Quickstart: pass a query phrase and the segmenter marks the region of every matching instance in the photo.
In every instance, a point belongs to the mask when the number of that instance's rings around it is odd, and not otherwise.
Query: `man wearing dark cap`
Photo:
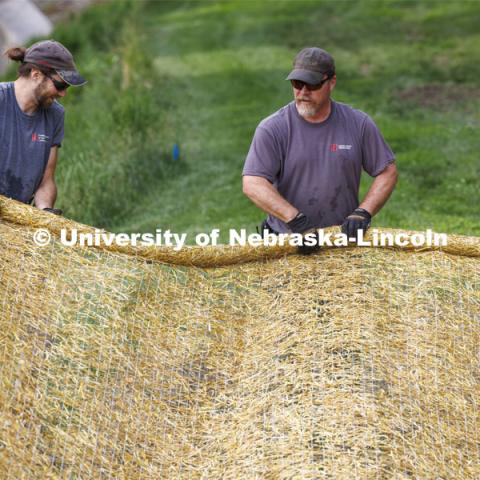
[[[294,101],[262,121],[257,128],[243,169],[243,191],[254,203],[269,215],[262,226],[271,233],[306,233],[312,229],[342,224],[342,231],[350,238],[358,238],[358,231],[366,231],[373,217],[388,199],[396,184],[397,174],[394,155],[374,123],[367,114],[335,101],[330,97],[336,83],[335,66],[332,56],[321,48],[305,48],[295,57],[294,68],[287,78],[293,86]],[[375,179],[361,204],[358,198],[360,179],[362,169]]]
[[[81,86],[87,82],[78,72],[71,54],[61,43],[51,40],[36,43],[27,49],[20,47],[8,49],[5,54],[12,60],[21,62],[18,71],[18,78],[13,82],[0,83],[0,194],[29,204],[33,199],[36,207],[55,213],[61,213],[54,208],[57,192],[54,176],[59,148],[64,137],[64,109],[56,100],[64,96],[69,86]]]

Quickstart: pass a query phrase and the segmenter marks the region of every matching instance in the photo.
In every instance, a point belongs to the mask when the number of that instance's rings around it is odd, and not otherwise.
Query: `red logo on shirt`
[[[352,149],[352,145],[346,144],[331,144],[330,146],[330,150],[331,152],[335,152],[339,150],[350,150]]]
[[[31,138],[32,142],[40,142],[44,143],[48,141],[49,139],[49,137],[47,135],[43,134],[32,133],[32,134]]]

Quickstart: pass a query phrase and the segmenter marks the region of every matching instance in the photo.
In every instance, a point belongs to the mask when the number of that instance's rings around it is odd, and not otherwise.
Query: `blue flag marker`
[[[175,143],[173,146],[172,153],[173,160],[176,161],[179,159],[180,155],[180,149],[178,145],[178,144]]]

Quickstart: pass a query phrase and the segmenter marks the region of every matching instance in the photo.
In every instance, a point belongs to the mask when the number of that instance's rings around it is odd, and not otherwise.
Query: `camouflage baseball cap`
[[[74,86],[79,86],[83,85],[87,82],[82,75],[78,72],[71,53],[59,42],[52,40],[46,40],[35,43],[26,50],[25,56],[23,62],[54,69],[62,79],[68,84]]]
[[[335,65],[333,57],[329,53],[322,49],[315,47],[308,47],[310,48],[305,48],[298,53],[293,64],[294,69],[293,69],[285,80],[299,80],[312,85],[318,84],[323,80],[325,75],[330,79],[335,73]]]

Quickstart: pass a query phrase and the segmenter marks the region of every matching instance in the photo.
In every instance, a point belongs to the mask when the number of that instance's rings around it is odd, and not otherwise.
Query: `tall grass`
[[[164,132],[166,121],[165,107],[169,105],[158,93],[161,88],[161,82],[153,65],[153,60],[146,45],[148,41],[143,33],[141,12],[144,2],[122,0],[94,6],[84,14],[56,30],[55,37],[73,50],[77,65],[89,82],[85,87],[70,89],[64,103],[66,110],[66,134],[58,171],[59,203],[65,210],[67,215],[87,223],[110,228],[120,220],[128,218],[133,205],[151,189],[157,188],[159,182],[168,176],[175,175],[175,166],[171,164]]]

